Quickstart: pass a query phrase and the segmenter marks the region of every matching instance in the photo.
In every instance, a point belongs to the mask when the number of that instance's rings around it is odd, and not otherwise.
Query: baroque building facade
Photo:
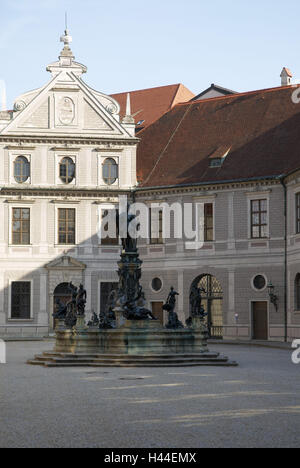
[[[70,46],[71,38],[66,31],[62,39],[64,46],[58,61],[49,65],[47,69],[52,75],[50,81],[42,88],[22,95],[16,100],[13,113],[0,113],[0,150],[1,178],[0,213],[1,221],[0,248],[1,263],[0,284],[0,335],[44,335],[53,329],[52,315],[56,294],[65,298],[68,293],[66,286],[68,282],[84,283],[88,293],[87,314],[97,307],[99,282],[116,281],[116,262],[119,252],[118,245],[102,246],[97,234],[99,221],[108,204],[116,203],[120,193],[128,193],[136,184],[136,150],[137,144],[132,119],[124,117],[120,122],[120,107],[117,101],[88,87],[81,78],[87,69],[75,61]]]
[[[81,78],[87,68],[76,62],[70,47],[71,39],[67,31],[62,38],[64,46],[58,61],[49,65],[50,81],[42,88],[22,95],[15,102],[14,111],[0,113],[0,286],[0,336],[46,336],[55,326],[52,316],[56,299],[68,300],[68,282],[83,283],[87,291],[87,316],[104,308],[109,291],[117,285],[116,263],[121,252],[118,238],[103,239],[99,233],[102,220],[124,195],[144,203],[149,209],[149,239],[139,241],[140,253],[144,262],[142,282],[149,307],[163,323],[166,319],[161,307],[172,285],[179,294],[177,305],[179,317],[183,322],[189,315],[189,299],[192,286],[199,285],[204,288],[203,298],[212,337],[234,339],[289,340],[300,337],[300,177],[297,151],[299,111],[292,99],[293,88],[289,86],[250,93],[236,94],[175,105],[159,119],[136,135],[128,96],[125,116],[120,116],[120,105],[115,98],[90,89]],[[176,235],[176,229],[189,221],[200,243],[183,235]],[[175,203],[182,209],[181,219],[171,208]],[[171,224],[170,236],[164,237],[164,228]]]

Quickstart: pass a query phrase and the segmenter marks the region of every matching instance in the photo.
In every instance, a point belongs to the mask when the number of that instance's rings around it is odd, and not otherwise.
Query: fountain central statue
[[[140,283],[142,262],[139,257],[137,246],[137,242],[135,238],[131,237],[129,230],[130,223],[135,219],[135,215],[127,213],[127,236],[122,239],[122,246],[121,259],[118,264],[118,269],[119,283],[117,305],[120,309],[124,317],[128,320],[156,320],[151,311],[145,308],[144,292]]]

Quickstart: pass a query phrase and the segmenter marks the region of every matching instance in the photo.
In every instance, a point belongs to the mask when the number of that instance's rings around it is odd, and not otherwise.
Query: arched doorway
[[[202,304],[204,308],[207,313],[207,324],[209,332],[209,337],[216,339],[223,339],[223,294],[222,287],[220,283],[217,278],[213,276],[208,274],[204,274],[196,278],[191,285],[191,289],[195,286],[197,286],[204,289],[206,293],[202,293],[203,301],[202,299]]]
[[[55,288],[53,296],[53,312],[55,312],[56,308],[56,302],[58,298],[62,303],[67,304],[72,298],[71,293],[69,289],[69,283],[61,283]],[[54,320],[53,326],[56,327],[56,324],[57,320]]]

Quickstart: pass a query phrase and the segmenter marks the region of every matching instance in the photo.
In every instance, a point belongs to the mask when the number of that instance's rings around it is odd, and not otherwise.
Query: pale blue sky
[[[101,0],[0,0],[0,53],[1,61],[0,78],[6,82],[9,108],[19,94],[38,87],[47,82],[50,76],[45,70],[46,65],[56,60],[62,46],[58,40],[64,29],[64,11],[68,11],[70,32],[73,37],[72,47],[76,60],[88,66],[88,73],[83,79],[93,87],[108,94],[181,82],[197,94],[213,82],[238,91],[244,91],[280,85],[280,71],[284,65],[293,71],[295,78],[300,78],[300,0],[278,0],[215,0],[210,2],[199,0],[152,0],[146,2],[142,0],[114,0],[110,2]]]

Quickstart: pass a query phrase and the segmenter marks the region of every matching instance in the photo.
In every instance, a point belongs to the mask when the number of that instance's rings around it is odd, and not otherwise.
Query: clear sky
[[[279,75],[283,66],[290,67],[296,79],[300,77],[300,0],[215,0],[211,1],[195,0],[82,0],[0,0],[0,80],[5,80],[9,109],[18,95],[43,85],[51,78],[45,70],[46,65],[56,60],[62,47],[58,40],[64,29],[64,16],[67,9],[70,33],[73,37],[72,49],[77,60],[88,67],[88,74],[83,77],[89,85],[107,94],[182,82],[193,92],[199,93],[213,83],[239,91],[244,91],[280,85]]]

